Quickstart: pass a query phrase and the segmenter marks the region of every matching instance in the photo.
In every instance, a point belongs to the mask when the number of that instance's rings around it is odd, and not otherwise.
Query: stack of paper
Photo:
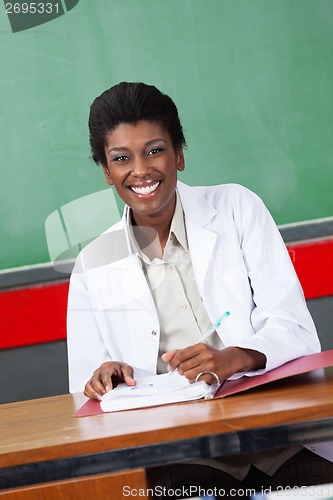
[[[136,386],[129,386],[123,383],[119,384],[116,388],[104,395],[100,404],[101,408],[104,412],[114,412],[129,409],[139,408],[200,399],[213,396],[212,391],[217,388],[209,385],[202,381],[191,384],[185,376],[179,375],[176,370],[170,374],[155,375],[136,379]]]

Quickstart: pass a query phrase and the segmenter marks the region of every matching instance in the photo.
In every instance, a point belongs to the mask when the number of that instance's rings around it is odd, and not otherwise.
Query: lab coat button
[[[158,335],[157,334],[157,332],[153,330],[152,332],[151,330],[151,334],[154,336]]]

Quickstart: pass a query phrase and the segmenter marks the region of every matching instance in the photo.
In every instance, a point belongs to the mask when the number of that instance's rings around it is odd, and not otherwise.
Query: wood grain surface
[[[92,476],[61,481],[50,482],[46,484],[36,485],[18,488],[8,489],[0,493],[0,498],[4,500],[60,500],[69,499],[73,500],[88,499],[116,499],[125,498],[124,494],[133,490],[135,496],[142,498],[149,498],[147,488],[145,471],[141,469],[137,469],[129,471],[111,474],[100,474]]]
[[[333,413],[333,372],[331,368],[290,378],[233,396],[215,400],[193,402],[79,418],[73,418],[74,412],[87,400],[82,394],[66,395],[2,405],[0,407],[0,433],[1,437],[0,460],[0,467],[10,466],[108,450],[200,436],[244,430],[332,417]]]

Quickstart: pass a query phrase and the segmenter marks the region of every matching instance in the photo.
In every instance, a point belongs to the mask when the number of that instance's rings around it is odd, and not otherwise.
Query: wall
[[[0,16],[1,64],[1,122],[0,149],[2,153],[0,211],[2,249],[0,259],[0,270],[50,261],[45,239],[44,222],[53,211],[77,198],[105,188],[100,172],[89,159],[87,116],[92,98],[120,80],[139,80],[155,84],[173,97],[179,108],[188,140],[187,167],[182,179],[192,184],[208,184],[224,182],[240,182],[261,195],[279,224],[332,216],[333,149],[332,98],[333,77],[332,58],[333,33],[331,26],[333,7],[331,0],[232,0],[168,0],[161,2],[154,0],[100,0],[96,2],[82,0],[64,16],[32,29],[12,34],[6,16]]]
[[[180,179],[194,185],[237,181],[260,194],[279,225],[312,221],[315,228],[322,217],[325,228],[332,215],[333,153],[332,90],[333,86],[332,29],[333,3],[329,0],[167,0],[160,2],[153,0],[80,0],[63,15],[45,24],[12,34],[7,15],[0,15],[1,106],[0,133],[1,164],[0,211],[1,248],[0,257],[0,281],[3,309],[12,313],[2,318],[0,357],[8,389],[6,400],[62,392],[66,389],[64,333],[65,294],[61,296],[60,328],[50,312],[58,311],[53,298],[31,309],[29,301],[37,288],[51,280],[66,282],[67,274],[53,272],[45,231],[45,221],[57,221],[51,214],[60,218],[64,210],[81,200],[79,214],[85,236],[74,245],[68,242],[71,258],[83,244],[118,218],[121,204],[118,198],[109,212],[97,208],[103,204],[85,202],[92,193],[103,193],[106,188],[100,171],[89,158],[87,119],[91,101],[105,89],[122,80],[143,81],[154,84],[173,97],[178,106],[187,138],[186,169]],[[316,313],[321,325],[328,324],[331,307],[326,306],[332,292],[326,292],[317,299]],[[22,328],[21,322],[8,323],[8,317],[16,318],[22,310],[30,311],[29,317],[39,328]],[[17,316],[7,307],[8,293],[18,291]],[[58,239],[55,225],[50,224],[49,236],[55,245]],[[14,380],[10,371],[15,365],[21,368],[19,380]],[[315,238],[330,238],[333,233],[325,231]],[[317,264],[331,266],[332,262],[329,258]],[[296,240],[307,239],[301,231]],[[325,347],[331,344],[325,332]],[[0,4],[0,13],[4,14],[4,5]],[[318,312],[325,306],[325,316]]]

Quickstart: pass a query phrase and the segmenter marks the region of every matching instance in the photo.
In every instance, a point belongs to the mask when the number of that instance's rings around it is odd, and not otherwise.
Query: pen
[[[206,341],[206,340],[215,330],[221,323],[224,319],[230,315],[230,313],[229,311],[225,311],[209,328],[201,337],[196,343],[196,344],[201,343]],[[174,369],[168,372],[168,375],[172,374],[177,368]]]
[[[225,311],[218,319],[218,320],[213,323],[209,328],[196,343],[196,344],[201,343],[206,341],[206,340],[215,330],[221,323],[224,319],[230,315],[230,313],[229,311]]]

